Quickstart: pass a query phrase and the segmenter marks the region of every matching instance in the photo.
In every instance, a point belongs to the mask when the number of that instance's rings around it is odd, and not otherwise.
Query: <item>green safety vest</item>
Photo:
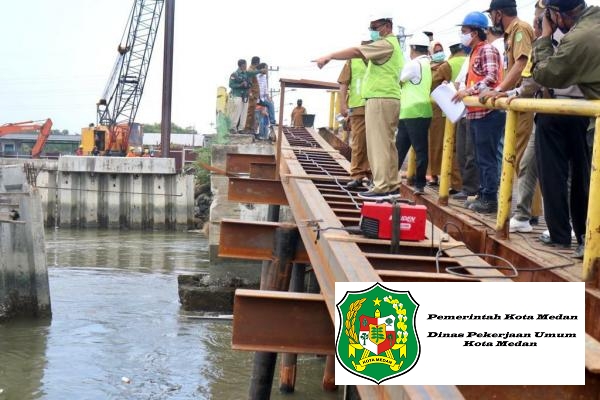
[[[466,58],[466,56],[453,56],[455,57],[450,57],[447,61],[449,64],[451,68],[451,80],[453,83],[456,79]]]
[[[421,79],[419,83],[415,84],[410,81],[402,82],[401,97],[401,107],[399,119],[420,118],[428,118],[432,117],[432,105],[430,97],[432,82],[432,73],[429,58],[425,57],[418,60],[421,68]]]
[[[364,61],[360,58],[356,58],[351,60],[350,64],[351,72],[351,81],[348,88],[348,107],[351,108],[362,107],[365,103],[365,99],[363,99],[361,92],[361,88],[367,68],[367,66]]]
[[[399,78],[400,72],[404,64],[403,54],[396,36],[389,35],[384,38],[392,45],[394,50],[389,60],[382,65],[378,65],[369,60],[362,88],[362,96],[364,99],[375,98],[391,98],[400,99],[400,91]]]

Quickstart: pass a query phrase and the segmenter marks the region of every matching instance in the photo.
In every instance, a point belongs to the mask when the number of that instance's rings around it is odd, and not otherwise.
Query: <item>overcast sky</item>
[[[310,61],[329,52],[358,44],[368,33],[369,14],[378,10],[369,10],[369,2],[353,0],[306,0],[292,3],[274,0],[250,1],[220,1],[207,3],[201,0],[176,0],[172,121],[182,126],[193,126],[202,133],[212,133],[215,113],[215,99],[217,86],[227,86],[229,74],[237,68],[237,59],[256,55],[273,67],[279,67],[279,72],[270,74],[271,87],[279,88],[278,78],[307,79],[335,81],[344,63],[340,61],[333,61],[321,71]],[[3,0],[3,21],[0,25],[2,48],[0,67],[0,123],[53,118],[55,129],[67,129],[73,134],[96,119],[96,104],[107,82],[117,54],[116,49],[121,39],[134,0]],[[405,25],[407,33],[429,29],[447,45],[458,41],[459,30],[456,26],[468,12],[485,10],[489,5],[489,0],[420,0],[415,2],[388,1],[395,25]],[[154,123],[160,121],[161,107],[164,12],[136,122]],[[297,91],[286,94],[286,104],[295,103],[297,98],[302,98],[309,113],[317,113],[316,126],[325,126],[328,118],[329,95],[319,91]],[[535,0],[517,0],[520,16],[529,22],[532,18]],[[288,121],[292,106],[286,105],[285,116]],[[588,4],[599,4],[600,0],[591,0]]]

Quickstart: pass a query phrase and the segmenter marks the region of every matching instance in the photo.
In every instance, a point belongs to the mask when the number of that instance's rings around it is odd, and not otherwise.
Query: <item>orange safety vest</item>
[[[472,51],[471,56],[469,60],[469,66],[467,76],[467,89],[473,86],[484,79],[485,77],[484,75],[480,75],[475,72],[473,68],[475,61],[478,57],[473,57],[473,55],[477,54],[480,50],[482,46],[486,44],[486,42],[480,42]],[[469,113],[488,110],[490,110],[484,107],[470,107],[470,106],[466,108]],[[498,70],[498,77],[497,84],[501,82],[503,78],[503,74],[502,65]]]

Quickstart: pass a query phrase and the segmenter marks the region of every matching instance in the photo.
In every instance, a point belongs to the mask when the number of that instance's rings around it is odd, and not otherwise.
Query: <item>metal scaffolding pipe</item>
[[[171,126],[172,83],[173,69],[174,27],[175,5],[175,0],[165,0],[166,7],[164,45],[163,72],[162,112],[161,119],[161,155],[164,159],[169,157]]]
[[[583,265],[583,279],[587,281],[598,279],[598,270],[600,267],[600,201],[593,200],[600,198],[600,174],[599,170],[600,166],[600,118],[596,118],[595,125],[595,130],[591,173],[590,186],[587,218],[588,220],[585,239],[586,243]]]
[[[508,238],[508,221],[510,217],[513,181],[515,171],[516,149],[516,135],[518,120],[518,115],[516,111],[510,110],[507,113],[505,128],[501,177],[499,189],[499,199],[496,223],[496,234],[500,239],[504,239]]]
[[[447,206],[448,204],[449,191],[451,182],[452,169],[454,154],[455,141],[456,125],[451,122],[449,118],[446,118],[444,135],[444,139],[441,169],[438,204],[440,205]]]

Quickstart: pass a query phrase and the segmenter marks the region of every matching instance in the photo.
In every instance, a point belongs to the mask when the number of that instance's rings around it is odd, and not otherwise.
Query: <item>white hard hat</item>
[[[429,47],[430,43],[429,37],[423,33],[421,32],[417,32],[412,35],[408,42],[409,46],[420,46]]]
[[[371,22],[386,19],[393,20],[393,16],[394,14],[391,10],[385,9],[381,9],[383,10],[378,10],[370,13],[369,16],[369,22]]]

